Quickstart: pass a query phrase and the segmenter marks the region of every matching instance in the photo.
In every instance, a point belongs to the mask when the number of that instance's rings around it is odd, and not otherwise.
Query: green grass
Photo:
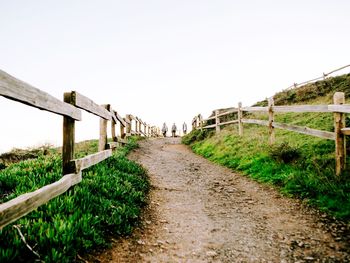
[[[241,138],[235,128],[229,127],[225,129],[220,133],[195,142],[191,143],[192,148],[195,153],[199,154],[212,161],[240,172],[260,182],[277,186],[284,194],[308,200],[308,202],[316,206],[321,210],[342,219],[350,219],[350,179],[347,175],[349,171],[345,172],[341,179],[335,176],[334,165],[334,142],[307,136],[286,131],[276,130],[276,144],[274,154],[272,152],[271,148],[268,143],[267,129],[263,127],[251,125],[245,125],[244,130],[244,136]],[[293,157],[283,161],[283,158],[278,158],[283,154],[289,154]],[[285,149],[286,145],[291,149]],[[196,131],[191,133],[200,133]]]
[[[183,137],[183,143],[191,145],[193,151],[217,163],[231,168],[260,182],[277,186],[284,194],[297,197],[306,200],[320,209],[338,218],[348,220],[350,219],[350,158],[347,158],[348,168],[340,177],[335,176],[335,146],[333,141],[282,130],[275,129],[276,144],[272,147],[268,144],[268,129],[259,125],[249,124],[244,124],[244,137],[239,137],[238,129],[235,125],[227,127],[217,134],[213,132],[196,130]],[[350,97],[350,74],[311,84],[294,90],[277,93],[274,97],[278,105],[295,104],[320,104],[331,103],[333,94],[336,90],[346,92],[346,98]],[[329,113],[286,113],[275,115],[275,121],[329,131],[333,131],[333,115]],[[260,119],[268,119],[267,114],[250,113],[245,115],[245,118]],[[266,100],[255,105],[265,106]],[[350,127],[350,120],[347,116],[346,123]]]
[[[149,187],[145,170],[135,163],[128,160],[125,155],[133,148],[138,146],[133,139],[127,146],[116,151],[113,156],[98,164],[88,169],[83,171],[83,179],[81,183],[22,218],[0,230],[0,262],[33,262],[38,259],[25,245],[13,224],[19,227],[29,245],[40,255],[40,259],[46,262],[70,262],[75,261],[78,254],[82,255],[98,248],[107,247],[111,236],[117,236],[129,234],[138,220],[142,206],[146,205],[146,197]],[[43,186],[54,182],[61,178],[61,158],[57,153],[47,156],[41,156],[37,159],[24,161],[10,166],[0,172],[0,201],[4,202],[24,193],[35,190]],[[91,142],[91,150],[94,151],[95,142]]]

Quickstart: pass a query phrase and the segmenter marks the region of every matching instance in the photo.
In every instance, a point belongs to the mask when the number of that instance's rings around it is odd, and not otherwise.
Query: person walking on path
[[[166,137],[166,134],[168,130],[168,128],[165,122],[163,123],[162,132],[164,137]]]
[[[175,137],[177,128],[175,124],[176,123],[173,123],[172,128],[172,137]]]
[[[184,121],[183,125],[182,129],[183,127],[183,134],[186,135],[187,133],[187,125]]]

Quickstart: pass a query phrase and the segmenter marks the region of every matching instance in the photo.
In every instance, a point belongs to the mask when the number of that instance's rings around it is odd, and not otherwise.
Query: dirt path
[[[97,262],[350,262],[348,228],[340,223],[324,223],[328,219],[323,215],[307,208],[298,201],[284,197],[269,187],[260,185],[242,176],[233,173],[228,169],[216,165],[194,154],[185,146],[179,144],[179,139],[166,138],[142,142],[140,149],[129,156],[149,170],[152,187],[150,198],[150,205],[143,218],[143,226],[134,233],[132,237],[115,242],[112,249],[94,258]]]

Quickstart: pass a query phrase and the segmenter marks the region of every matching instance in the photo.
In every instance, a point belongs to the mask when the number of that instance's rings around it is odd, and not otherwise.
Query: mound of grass
[[[48,155],[57,153],[57,150],[51,147],[53,146],[49,145],[45,145],[36,148],[20,149],[15,148],[8,152],[4,153],[0,155],[0,170],[5,168],[9,165],[13,163],[16,163],[24,160],[31,159],[35,159],[39,157],[44,155]]]
[[[33,262],[39,259],[48,262],[75,262],[78,254],[82,255],[96,249],[108,246],[110,237],[129,234],[137,222],[141,209],[145,205],[149,184],[144,169],[126,158],[126,154],[133,148],[137,147],[137,143],[133,139],[130,144],[116,151],[113,156],[98,164],[83,171],[83,179],[81,183],[22,218],[0,230],[0,262]],[[4,202],[24,193],[34,190],[58,180],[61,176],[61,157],[57,155],[41,156],[37,159],[24,161],[10,166],[0,172],[0,201]],[[38,254],[40,258],[27,248],[20,236],[21,231],[26,241]],[[91,148],[94,149],[94,141]]]
[[[322,139],[283,130],[276,129],[276,144],[271,147],[268,143],[268,128],[256,125],[244,124],[244,137],[239,137],[238,129],[235,125],[227,127],[219,133],[212,136],[198,136],[201,132],[197,130],[183,137],[183,143],[191,145],[193,151],[215,162],[231,168],[244,174],[260,182],[276,185],[285,194],[303,199],[340,219],[350,220],[350,171],[349,166],[341,177],[335,176],[335,150],[334,141]],[[336,90],[346,92],[346,98],[350,97],[350,74],[347,74],[311,84],[299,88],[278,93],[274,96],[276,105],[301,104],[306,102],[310,104],[331,103],[333,94]],[[275,121],[328,131],[333,131],[333,115],[329,113],[284,113],[275,115]],[[245,113],[245,118],[260,119],[268,119],[267,114],[251,113]],[[267,106],[267,100],[255,104],[261,106]],[[350,124],[350,119],[346,118],[347,124]],[[349,165],[350,158],[346,158]],[[348,149],[350,145],[348,141]]]
[[[312,83],[293,89],[285,90],[277,93],[272,97],[274,97],[275,105],[280,105],[299,104],[308,102],[316,100],[321,97],[330,99],[335,92],[345,92],[346,98],[350,98],[350,74],[345,74],[338,76],[329,78],[325,80]],[[267,99],[256,103],[255,106],[267,106]]]
[[[339,178],[335,176],[334,165],[334,142],[304,135],[278,130],[276,132],[277,143],[272,149],[268,143],[267,128],[258,126],[246,125],[244,131],[245,135],[241,138],[235,128],[230,127],[226,128],[220,133],[200,141],[192,142],[191,146],[194,152],[201,155],[210,160],[238,171],[260,182],[277,186],[284,194],[297,197],[308,200],[311,204],[318,206],[320,210],[327,212],[341,219],[350,219],[350,180],[346,175]]]

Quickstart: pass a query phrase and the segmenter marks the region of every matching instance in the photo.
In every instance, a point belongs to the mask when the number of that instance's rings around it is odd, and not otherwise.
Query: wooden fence
[[[0,70],[0,95],[12,100],[20,102],[36,108],[54,113],[63,116],[63,135],[62,158],[62,166],[63,175],[61,179],[56,182],[45,186],[35,191],[21,195],[5,203],[0,204],[0,229],[14,221],[22,217],[43,204],[67,191],[72,186],[82,181],[82,170],[94,165],[104,160],[112,155],[112,150],[120,144],[127,144],[127,137],[134,135],[152,137],[159,136],[159,128],[150,125],[144,122],[139,118],[128,113],[124,118],[108,104],[106,105],[99,105],[90,99],[75,91],[64,93],[64,100],[62,101],[24,82],[13,77],[5,72]],[[75,131],[75,122],[82,120],[81,113],[81,109],[100,117],[100,131],[98,152],[79,159],[74,159]],[[111,121],[111,132],[112,142],[108,143],[107,134],[108,121]],[[116,136],[116,125],[120,123],[120,137]]]
[[[345,94],[342,92],[336,92],[333,97],[333,104],[329,105],[306,105],[284,106],[275,106],[272,98],[268,99],[268,107],[242,107],[242,103],[238,103],[238,108],[231,108],[223,110],[215,110],[214,115],[206,119],[201,119],[200,115],[198,115],[193,118],[192,125],[194,129],[206,129],[215,128],[215,132],[220,132],[222,126],[230,124],[237,124],[238,126],[239,135],[243,137],[243,124],[246,123],[267,126],[269,131],[269,140],[270,144],[273,144],[275,140],[275,135],[274,128],[282,129],[336,141],[335,142],[336,175],[340,175],[345,168],[346,151],[345,144],[345,136],[350,134],[350,128],[345,127],[345,113],[350,113],[350,104],[345,104]],[[333,113],[334,117],[334,132],[325,131],[283,123],[278,123],[274,121],[274,114],[291,112],[298,113],[302,112]],[[243,112],[265,112],[268,116],[268,120],[249,119],[243,118]],[[232,113],[236,113],[237,119],[221,121],[219,120],[224,116],[232,115]],[[209,121],[215,122],[214,124],[206,125]]]

